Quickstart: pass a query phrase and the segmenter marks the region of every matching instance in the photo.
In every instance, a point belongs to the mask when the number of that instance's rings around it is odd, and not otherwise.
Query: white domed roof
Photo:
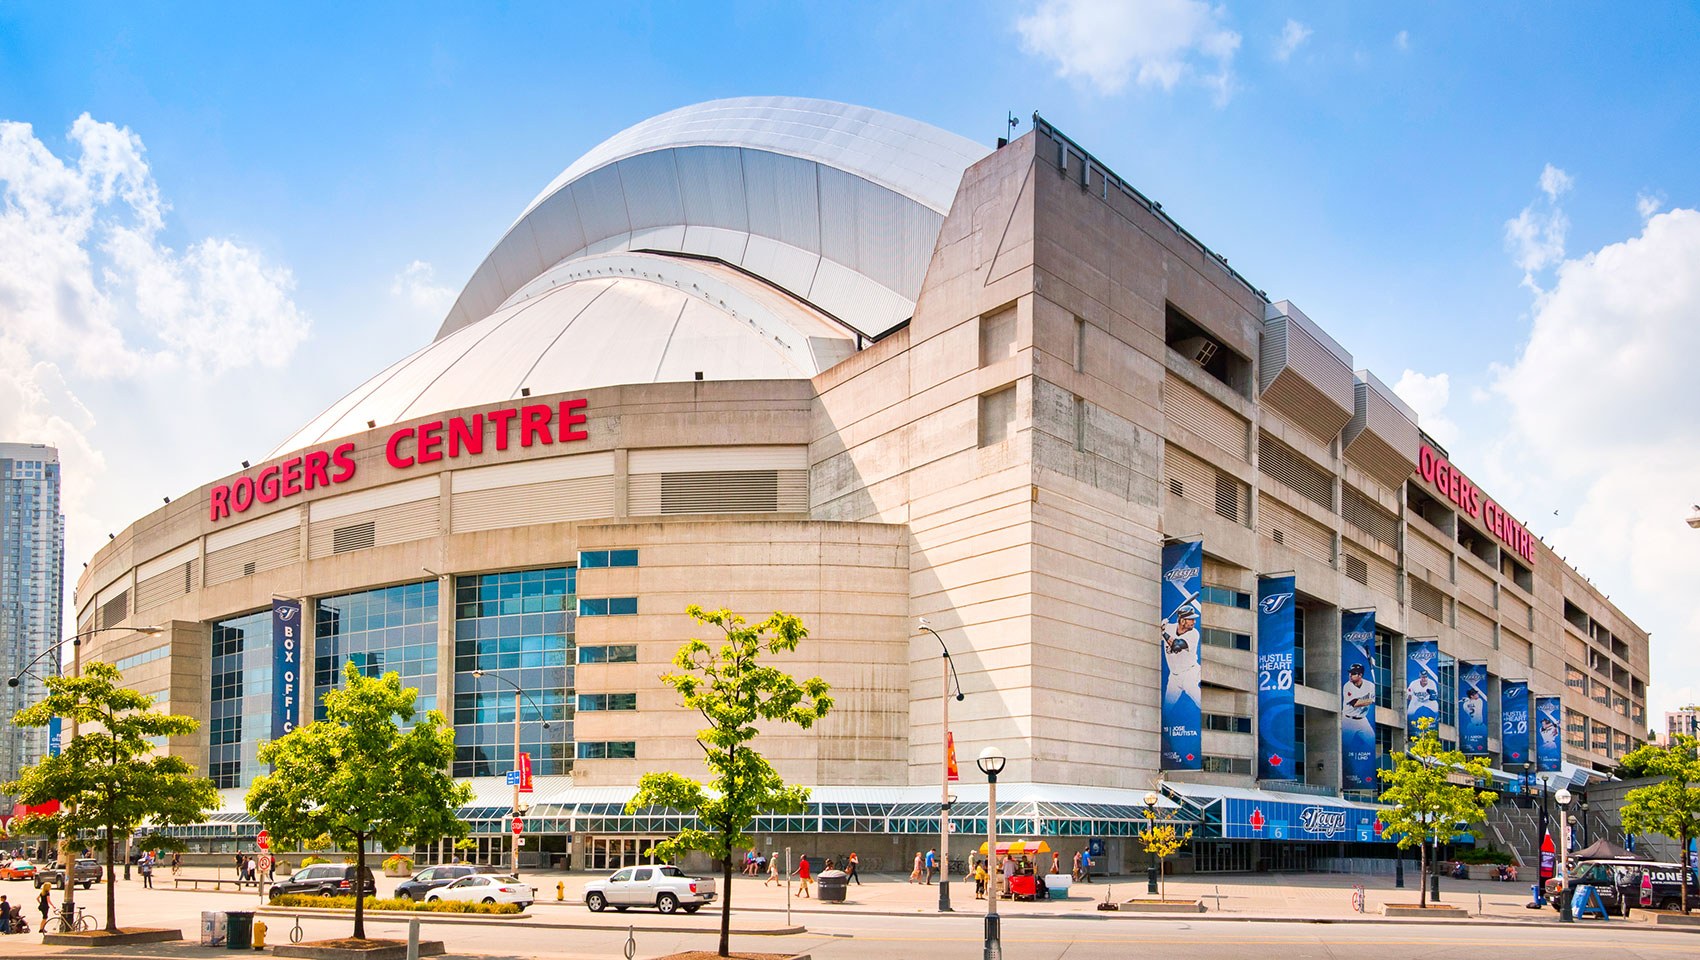
[[[809,378],[854,352],[855,342],[843,326],[788,296],[723,265],[652,254],[613,254],[580,258],[538,277],[515,303],[431,343],[372,378],[283,442],[272,456],[364,430],[369,422],[385,425],[437,412],[520,398],[522,387],[540,395],[622,384],[678,381]]]
[[[552,265],[581,255],[618,250],[658,250],[718,258],[756,274],[871,335],[887,329],[911,315],[942,221],[966,168],[990,152],[977,143],[913,120],[866,108],[805,98],[755,97],[712,101],[675,110],[630,127],[584,154],[535,198],[475,272],[437,333],[443,337],[511,302],[516,291]]]

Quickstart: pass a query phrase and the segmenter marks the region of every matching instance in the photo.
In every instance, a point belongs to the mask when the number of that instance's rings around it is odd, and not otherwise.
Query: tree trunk
[[[113,860],[114,854],[113,827],[108,823],[106,831],[106,866],[107,870],[106,897],[106,919],[105,930],[110,933],[116,933],[118,929],[115,919],[115,876]]]
[[[364,924],[364,887],[363,880],[366,870],[365,836],[357,833],[357,859],[355,876],[351,884],[355,897],[354,922],[353,939],[365,939]]]
[[[721,957],[729,957],[730,896],[733,876],[730,847],[723,859],[723,872],[722,913],[719,939],[718,952]]]
[[[1420,888],[1419,901],[1420,906],[1426,908],[1427,904],[1427,895],[1429,887],[1428,880],[1428,849],[1426,841],[1419,844],[1419,884]]]

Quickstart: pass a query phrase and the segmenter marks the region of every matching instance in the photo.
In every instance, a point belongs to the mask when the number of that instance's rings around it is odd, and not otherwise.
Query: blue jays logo
[[[1283,608],[1292,597],[1292,593],[1280,593],[1265,597],[1260,600],[1260,609],[1265,614],[1274,614]]]
[[[279,619],[285,623],[293,619],[299,608],[293,605],[276,607],[276,612]]]

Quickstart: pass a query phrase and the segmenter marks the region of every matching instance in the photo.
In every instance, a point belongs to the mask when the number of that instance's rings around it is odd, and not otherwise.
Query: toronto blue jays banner
[[[1529,761],[1529,709],[1527,680],[1501,680],[1502,755],[1506,764],[1521,764]]]
[[[48,757],[55,757],[59,755],[63,744],[62,721],[60,717],[54,716],[49,719]]]
[[[1561,770],[1562,752],[1560,736],[1562,727],[1561,698],[1557,696],[1542,696],[1536,698],[1536,755],[1538,770],[1545,772],[1556,772]]]
[[[1341,694],[1342,767],[1344,788],[1350,790],[1371,790],[1376,786],[1375,683],[1375,610],[1358,612],[1346,611],[1341,615],[1341,671],[1343,679]]]
[[[1459,667],[1457,717],[1459,741],[1462,752],[1473,755],[1486,754],[1488,750],[1487,692],[1488,680],[1487,664],[1483,662],[1460,662]]]
[[[1295,579],[1289,576],[1260,578],[1258,616],[1258,778],[1268,780],[1293,780],[1296,776],[1294,761],[1294,712]]]
[[[1202,768],[1201,726],[1201,652],[1200,648],[1202,543],[1197,541],[1186,543],[1167,543],[1162,550],[1161,616],[1162,662],[1161,752],[1160,765],[1162,770],[1197,770]]]
[[[298,723],[302,605],[299,600],[274,598],[272,612],[273,683],[272,722],[272,739],[278,739],[293,731]]]
[[[1419,721],[1428,720],[1427,728],[1438,732],[1439,718],[1439,654],[1437,640],[1407,641],[1406,696],[1407,735],[1412,738],[1420,735]]]

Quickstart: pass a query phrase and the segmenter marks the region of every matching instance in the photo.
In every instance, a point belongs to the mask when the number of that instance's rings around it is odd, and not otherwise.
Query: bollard
[[[1440,879],[1438,874],[1430,874],[1429,881],[1430,893],[1429,898],[1431,902],[1438,903],[1440,898]]]
[[[408,939],[406,956],[408,960],[419,960],[420,920],[416,917],[408,919]]]
[[[1559,894],[1560,900],[1560,913],[1559,922],[1564,923],[1573,923],[1573,891],[1569,889],[1561,889]]]
[[[1395,872],[1395,888],[1403,888],[1405,885],[1403,858],[1402,854],[1395,862],[1396,867]]]
[[[1154,865],[1147,868],[1147,892],[1153,894],[1159,893],[1158,871],[1158,867]]]
[[[562,881],[557,883],[557,901],[561,901],[564,900],[564,881]]]

